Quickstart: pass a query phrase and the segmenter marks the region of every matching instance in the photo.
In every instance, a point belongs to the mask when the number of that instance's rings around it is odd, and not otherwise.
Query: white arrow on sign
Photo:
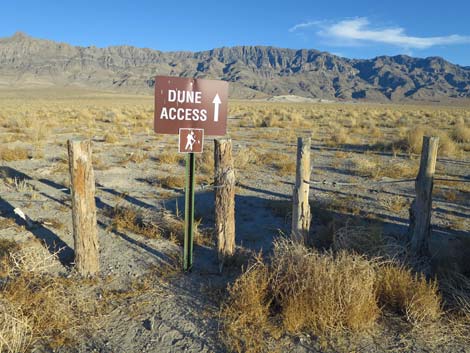
[[[219,106],[221,103],[220,97],[219,97],[218,93],[217,93],[213,100],[214,108],[214,121],[217,122],[218,120],[219,110]]]

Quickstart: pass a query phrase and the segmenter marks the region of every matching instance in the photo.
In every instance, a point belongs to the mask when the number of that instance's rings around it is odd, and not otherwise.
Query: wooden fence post
[[[310,162],[310,153],[311,139],[310,137],[304,138],[299,137],[297,144],[297,153],[296,180],[293,195],[292,226],[291,238],[295,241],[306,242],[309,232],[311,216],[309,201],[310,175],[311,175]]]
[[[433,183],[437,156],[439,137],[433,137],[423,136],[423,143],[419,171],[415,182],[416,198],[412,203],[410,209],[410,223],[409,232],[411,239],[411,248],[414,253],[418,255],[428,255],[428,241],[430,236],[431,230],[432,197]]]
[[[215,189],[215,229],[217,237],[219,263],[222,268],[225,257],[233,255],[235,250],[235,178],[234,165],[232,155],[232,143],[230,139],[218,139],[214,140],[215,146],[214,151],[215,173],[214,185]]]
[[[71,188],[73,231],[76,269],[82,276],[95,275],[99,270],[99,258],[95,196],[95,182],[92,161],[91,141],[87,140],[68,140],[69,170],[71,178]]]

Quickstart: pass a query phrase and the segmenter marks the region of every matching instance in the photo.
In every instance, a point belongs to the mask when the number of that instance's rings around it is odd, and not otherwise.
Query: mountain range
[[[371,59],[349,59],[312,49],[288,49],[265,46],[246,46],[226,47],[197,52],[182,51],[168,52],[129,46],[112,46],[104,48],[74,46],[49,40],[33,38],[17,31],[12,37],[0,38],[0,88],[29,87],[61,87],[68,86],[138,93],[151,94],[156,75],[208,78],[230,81],[230,94],[232,98],[259,98],[283,95],[293,95],[311,98],[346,101],[352,100],[385,102],[430,101],[446,101],[450,99],[470,99],[470,68],[453,64],[439,57],[417,58],[404,55],[392,56],[381,56]]]

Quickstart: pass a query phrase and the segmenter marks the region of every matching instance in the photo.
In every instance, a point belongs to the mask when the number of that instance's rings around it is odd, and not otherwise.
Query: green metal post
[[[188,153],[186,157],[186,179],[185,202],[185,232],[184,239],[183,262],[183,270],[187,271],[191,269],[193,261],[193,236],[194,214],[194,195],[195,173],[195,157],[194,153]]]

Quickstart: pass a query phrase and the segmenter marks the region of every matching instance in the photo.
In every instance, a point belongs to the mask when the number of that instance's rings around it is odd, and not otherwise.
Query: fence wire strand
[[[309,186],[320,185],[331,186],[334,188],[339,188],[347,186],[362,186],[366,187],[378,185],[393,184],[415,182],[417,178],[406,178],[408,179],[386,180],[355,182],[341,182],[331,181],[324,179],[320,181],[310,180],[311,181],[304,180],[304,183],[311,185]],[[133,190],[132,195],[128,192],[123,192],[116,195],[118,197],[131,197],[141,199],[146,199],[153,200],[158,199],[159,195],[146,196],[142,195],[137,195],[137,193],[149,193],[149,190]],[[462,183],[466,183],[470,182],[470,177],[454,178],[434,177],[433,181],[441,181]],[[225,187],[227,185],[214,185],[214,183],[200,183],[196,191],[207,191]],[[44,200],[22,199],[9,199],[9,201],[20,202],[43,203],[52,202],[56,202],[56,200],[48,199]],[[96,190],[106,191],[112,189],[109,187],[96,185]],[[67,193],[70,193],[70,188],[60,188],[56,191]],[[184,187],[176,189],[184,191]],[[7,185],[8,188],[13,189],[14,187]],[[240,185],[238,180],[235,185]],[[379,192],[378,190],[374,190],[372,191]],[[4,199],[2,196],[0,199]]]

